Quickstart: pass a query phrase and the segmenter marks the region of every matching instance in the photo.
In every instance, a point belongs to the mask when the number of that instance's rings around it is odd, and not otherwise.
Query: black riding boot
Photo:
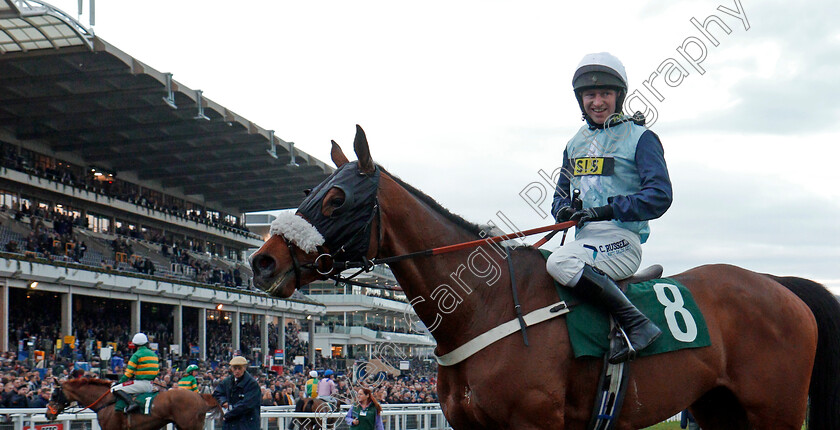
[[[655,341],[661,334],[661,330],[654,324],[630,302],[611,278],[603,272],[589,265],[585,265],[581,279],[573,289],[592,302],[606,309],[616,320],[623,329],[629,339],[630,346],[625,345],[609,357],[609,362],[615,364],[634,359],[637,352],[645,348]]]
[[[111,392],[117,397],[121,399],[126,405],[124,412],[126,414],[133,412],[140,407],[134,403],[129,394],[119,390],[116,390]]]

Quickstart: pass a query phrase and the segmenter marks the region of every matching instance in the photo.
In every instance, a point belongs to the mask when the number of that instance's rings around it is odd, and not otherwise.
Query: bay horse
[[[67,379],[54,389],[46,413],[47,418],[52,421],[74,401],[81,407],[90,409],[96,412],[100,427],[104,430],[116,430],[129,428],[135,430],[150,430],[162,428],[169,423],[174,423],[180,430],[203,430],[206,413],[212,411],[213,419],[222,412],[219,403],[209,394],[200,394],[186,389],[171,389],[160,393],[155,398],[149,415],[134,413],[128,415],[114,411],[115,398],[110,391],[112,381],[99,379],[83,378]]]
[[[809,429],[840,430],[840,305],[824,286],[804,279],[774,277],[730,265],[716,264],[697,267],[671,277],[689,289],[704,316],[712,345],[641,357],[629,364],[630,373],[624,405],[614,428],[624,430],[650,427],[689,407],[703,429],[771,429],[800,430],[808,414]],[[334,141],[330,156],[339,169],[311,192],[289,222],[297,233],[281,225],[251,258],[255,285],[273,295],[287,298],[300,286],[337,272],[338,263],[349,258],[366,262],[387,257],[411,255],[388,265],[422,321],[437,341],[436,355],[441,355],[516,317],[506,254],[472,249],[436,256],[418,252],[486,237],[488,233],[454,214],[373,162],[364,132],[357,126],[354,147],[358,160],[351,163]],[[529,347],[520,335],[507,336],[453,366],[439,366],[437,388],[443,413],[454,429],[585,429],[591,417],[602,360],[573,357],[564,317],[528,327]],[[558,298],[539,250],[521,245],[510,252],[510,266],[514,270],[523,314],[553,304]],[[377,179],[372,204],[363,197],[365,184],[350,185],[336,182],[347,168],[356,176]],[[367,225],[360,229],[356,219],[366,219]],[[335,240],[344,231],[344,240]]]

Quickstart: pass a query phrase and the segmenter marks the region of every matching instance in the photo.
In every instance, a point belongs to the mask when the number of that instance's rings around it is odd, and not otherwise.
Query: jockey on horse
[[[131,356],[123,374],[116,385],[111,388],[111,392],[118,398],[128,405],[124,412],[127,414],[139,409],[139,405],[132,401],[130,394],[137,394],[152,392],[152,382],[158,374],[160,368],[158,355],[148,347],[148,338],[144,333],[140,332],[133,336],[132,343],[138,348],[132,356]],[[116,411],[123,411],[121,410],[115,406]]]
[[[198,393],[198,386],[196,378],[196,375],[199,369],[198,365],[192,364],[186,368],[183,376],[179,379],[178,384],[178,388],[187,389]]]
[[[586,123],[568,143],[564,151],[562,169],[554,195],[552,213],[558,222],[578,221],[574,242],[557,248],[548,259],[546,266],[549,273],[556,281],[608,311],[624,330],[626,344],[617,351],[611,351],[609,361],[614,364],[633,359],[637,351],[644,349],[660,336],[661,331],[627,299],[614,281],[632,276],[641,264],[641,245],[649,236],[648,221],[664,214],[672,202],[672,189],[662,147],[657,135],[643,126],[644,118],[640,116],[627,117],[622,114],[622,105],[628,91],[627,79],[623,64],[609,53],[586,54],[573,76],[573,89]],[[573,190],[580,192],[579,200],[572,197]]]

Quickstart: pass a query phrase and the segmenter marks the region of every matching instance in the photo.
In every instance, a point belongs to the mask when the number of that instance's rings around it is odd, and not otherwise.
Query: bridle
[[[355,233],[333,254],[326,253],[322,247],[317,247],[320,253],[312,263],[300,264],[295,254],[297,247],[289,240],[284,239],[290,253],[296,285],[296,289],[300,289],[302,269],[314,270],[319,274],[338,283],[343,283],[377,289],[388,290],[400,290],[395,288],[385,287],[352,280],[363,273],[369,272],[377,265],[393,263],[414,258],[432,256],[477,247],[483,244],[491,244],[541,233],[550,232],[545,238],[535,244],[538,248],[559,231],[566,231],[577,224],[575,220],[502,235],[404,254],[388,257],[379,257],[383,233],[380,211],[380,206],[377,198],[367,222],[359,227]],[[363,254],[358,261],[344,260],[336,257],[347,253],[346,245],[355,241],[358,237],[371,229],[374,218],[377,222],[377,240],[375,258],[369,259]],[[341,276],[342,271],[355,268],[359,270],[348,276]]]
[[[64,394],[60,385],[55,388],[52,394],[47,408],[47,412],[56,416],[64,412],[71,402]],[[107,405],[103,405],[96,409],[93,408],[102,401],[110,392],[110,390],[106,390],[102,395],[97,398],[94,402],[87,406],[83,407],[79,406],[79,411],[86,409],[89,409],[96,413],[97,413]],[[54,408],[53,404],[59,405]]]
[[[322,246],[317,247],[319,254],[312,263],[299,264],[296,254],[297,247],[292,241],[284,239],[290,253],[296,285],[296,289],[300,289],[302,269],[314,270],[319,274],[337,282],[356,283],[351,279],[362,273],[371,271],[374,265],[386,263],[384,261],[380,262],[379,255],[383,233],[378,198],[374,204],[369,218],[366,223],[362,224],[352,236],[333,254],[327,253]],[[352,262],[335,258],[348,253],[347,244],[354,243],[357,239],[371,228],[374,220],[376,220],[377,228],[376,256],[372,261],[362,254],[360,261]],[[361,268],[360,271],[348,277],[342,277],[339,273],[349,268]],[[383,287],[364,284],[368,286],[383,289]]]

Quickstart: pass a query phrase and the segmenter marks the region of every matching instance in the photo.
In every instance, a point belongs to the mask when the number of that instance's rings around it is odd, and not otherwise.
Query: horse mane
[[[482,226],[468,221],[462,217],[451,212],[431,197],[389,172],[382,166],[378,165],[381,170],[416,198],[453,223],[479,238],[489,236],[491,230],[490,226]]]
[[[64,382],[75,386],[90,385],[109,387],[112,385],[113,381],[103,379],[91,378],[78,378],[74,379],[69,379]]]

